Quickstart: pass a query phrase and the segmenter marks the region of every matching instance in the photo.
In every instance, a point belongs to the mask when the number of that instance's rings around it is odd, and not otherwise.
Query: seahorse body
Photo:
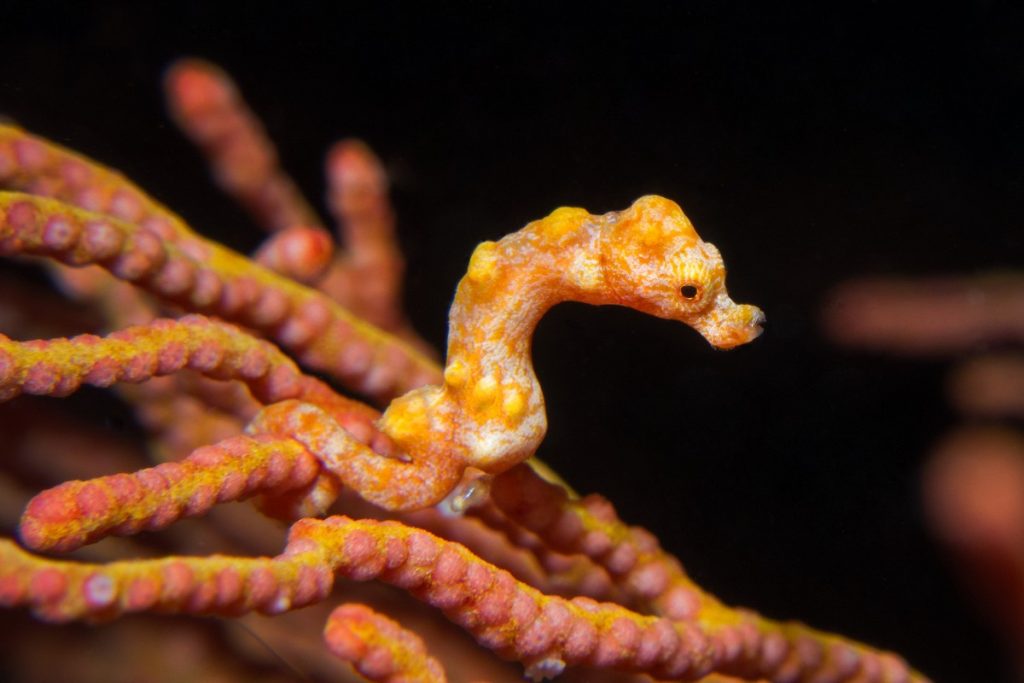
[[[546,310],[562,301],[624,305],[658,317],[682,321],[695,328],[717,347],[728,348],[751,341],[760,333],[764,315],[755,306],[734,304],[724,288],[725,269],[717,248],[701,240],[678,205],[658,196],[645,196],[623,211],[594,216],[579,208],[561,208],[497,242],[484,242],[475,249],[451,307],[448,351],[443,384],[419,388],[393,400],[377,424],[395,443],[405,459],[383,458],[355,440],[338,435],[332,440],[330,464],[343,481],[369,500],[390,509],[413,509],[436,503],[450,492],[468,466],[496,474],[530,457],[543,439],[547,425],[542,391],[533,370],[530,351],[533,331]]]

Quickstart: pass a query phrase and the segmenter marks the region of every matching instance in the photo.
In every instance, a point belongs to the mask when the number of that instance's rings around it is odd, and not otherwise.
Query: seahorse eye
[[[700,289],[697,285],[691,284],[687,284],[680,287],[680,292],[683,297],[688,300],[694,300],[700,295]]]

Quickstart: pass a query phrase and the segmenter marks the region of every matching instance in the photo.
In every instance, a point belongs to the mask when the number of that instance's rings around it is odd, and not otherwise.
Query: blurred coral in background
[[[838,287],[825,308],[824,324],[830,337],[842,345],[907,356],[949,358],[955,363],[947,378],[947,398],[966,423],[938,441],[922,473],[924,511],[934,534],[950,549],[968,591],[988,616],[996,634],[1015,663],[1020,676],[1024,677],[1024,432],[1019,429],[1024,422],[1024,276],[1013,272],[969,277],[852,280]]]

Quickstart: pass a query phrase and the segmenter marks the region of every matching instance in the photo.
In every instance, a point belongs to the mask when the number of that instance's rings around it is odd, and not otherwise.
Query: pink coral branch
[[[178,216],[154,200],[119,173],[99,165],[84,157],[51,142],[35,137],[16,127],[0,125],[0,186],[26,192],[36,196],[52,198],[89,211],[134,223],[169,240],[187,240],[195,236]]]
[[[338,142],[328,153],[326,168],[329,188],[328,203],[337,223],[339,238],[346,249],[345,254],[337,259],[319,285],[322,290],[366,315],[368,319],[385,329],[396,331],[405,330],[405,336],[415,338],[408,326],[401,309],[401,282],[405,263],[395,239],[395,219],[387,198],[387,177],[378,159],[366,145],[356,140]]]
[[[303,283],[312,283],[319,280],[330,263],[333,253],[333,244],[329,235],[322,229],[296,225],[277,231],[265,240],[253,257],[254,261],[273,271]]]
[[[582,499],[571,498],[563,487],[547,482],[526,465],[521,465],[497,476],[492,484],[492,498],[496,505],[512,519],[540,536],[546,546],[567,553],[581,553],[601,565],[635,603],[657,614],[680,620],[693,619],[705,608],[716,609],[721,603],[699,589],[683,570],[678,560],[664,552],[651,533],[638,527],[629,527],[618,518],[612,505],[600,496],[588,496]]]
[[[39,395],[67,396],[84,383],[104,388],[119,382],[135,383],[189,369],[216,379],[229,379],[243,381],[258,399],[270,403],[301,395],[304,384],[310,381],[290,359],[269,343],[251,336],[232,326],[197,315],[191,315],[178,320],[157,320],[149,324],[127,328],[103,337],[88,335],[44,341],[15,342],[0,335],[0,398],[11,398],[22,392]]]
[[[295,226],[320,227],[320,221],[295,184],[279,167],[277,151],[258,120],[246,105],[233,82],[221,69],[206,61],[197,59],[185,59],[177,62],[168,69],[165,79],[165,92],[170,113],[179,126],[205,154],[218,184],[245,207],[253,217],[269,231],[276,231]]]
[[[973,593],[999,624],[999,633],[1017,659],[1018,666],[1024,671],[1024,441],[1018,433],[1005,429],[961,429],[945,438],[928,464],[923,481],[924,495],[929,520],[935,533],[953,549]]]
[[[655,537],[642,528],[628,526],[621,521],[608,501],[599,496],[588,496],[582,499],[570,498],[563,487],[545,481],[525,464],[496,477],[492,485],[492,496],[495,503],[513,519],[538,534],[548,548],[583,554],[605,569],[631,605],[678,622],[701,624],[731,623],[736,630],[734,637],[740,638],[743,631],[757,632],[768,650],[788,653],[777,670],[793,677],[809,666],[821,666],[821,680],[841,680],[847,669],[856,668],[859,655],[851,654],[848,644],[798,623],[780,623],[765,619],[748,610],[733,610],[700,588],[687,576],[678,560],[662,550]],[[743,665],[726,671],[748,675],[768,676],[761,670]]]
[[[213,445],[202,447],[180,462],[166,463],[130,474],[120,474],[83,481],[70,481],[38,494],[29,503],[21,519],[20,534],[26,545],[37,550],[69,551],[111,535],[131,535],[143,530],[160,530],[183,518],[205,515],[214,504],[244,499],[262,493],[282,492],[310,485],[319,472],[318,461],[295,440],[267,436],[237,436]]]
[[[467,515],[480,521],[494,533],[500,534],[505,547],[530,554],[540,569],[542,576],[533,585],[543,586],[545,591],[563,595],[583,595],[597,599],[618,602],[632,606],[628,599],[614,583],[606,570],[600,565],[581,553],[561,551],[540,535],[523,526],[521,521],[503,512],[493,498],[470,509]],[[508,566],[503,562],[498,562],[503,566]]]
[[[930,280],[884,279],[852,281],[838,288],[825,308],[825,327],[832,337],[841,343],[907,353],[926,354],[946,353],[1001,341],[1024,341],[1024,277],[1008,275],[971,278],[935,278]]]
[[[998,417],[1024,417],[1024,357],[1011,354],[981,356],[963,363],[952,372],[948,382],[948,391],[952,404],[962,412],[968,415]]]
[[[444,683],[448,680],[439,662],[428,654],[425,644],[416,634],[403,628],[396,622],[361,604],[346,604],[335,609],[328,619],[324,629],[324,637],[331,652],[341,659],[351,663],[362,676],[375,683]]]
[[[380,397],[417,386],[439,375],[436,365],[404,343],[360,321],[321,294],[279,276],[212,242],[202,242],[203,254],[198,256],[129,223],[77,209],[60,203],[28,195],[0,192],[0,255],[44,255],[72,265],[100,264],[118,278],[130,281],[162,299],[270,332],[282,345],[295,350],[300,360],[312,367],[331,371],[361,390]]]
[[[615,604],[547,596],[477,558],[461,546],[398,523],[332,517],[324,520],[305,519],[293,525],[285,552],[274,558],[172,558],[93,565],[50,561],[28,555],[9,542],[0,543],[0,605],[28,605],[42,617],[53,620],[110,618],[124,612],[153,610],[203,614],[238,614],[253,610],[274,613],[322,600],[329,593],[335,574],[359,581],[377,579],[404,589],[443,612],[497,654],[523,662],[531,672],[557,673],[567,666],[590,666],[648,673],[657,677],[694,681],[714,671],[783,680],[907,682],[924,679],[912,672],[897,656],[878,653],[833,637],[823,646],[808,638],[772,639],[741,623],[726,621],[706,625],[641,615]]]
[[[347,251],[331,259],[331,242],[319,219],[286,173],[280,168],[278,154],[253,112],[247,107],[234,83],[222,70],[204,60],[184,59],[170,67],[164,84],[169,107],[176,122],[203,151],[220,186],[246,208],[256,221],[274,233],[256,255],[257,262],[303,282],[313,282],[331,264],[319,287],[338,302],[383,329],[394,332],[428,354],[430,348],[411,330],[402,312],[400,293],[404,262],[395,238],[394,217],[387,196],[387,178],[382,166],[367,146],[357,141],[341,141],[330,151],[326,165],[329,187],[328,204],[339,226],[339,237]]]

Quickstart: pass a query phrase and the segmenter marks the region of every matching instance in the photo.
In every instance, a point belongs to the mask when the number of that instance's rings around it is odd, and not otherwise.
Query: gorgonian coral
[[[444,371],[406,323],[398,302],[401,267],[381,166],[360,143],[341,143],[328,155],[329,199],[345,249],[335,252],[329,233],[278,165],[273,147],[229,80],[209,64],[187,60],[171,69],[167,83],[174,116],[206,153],[219,181],[271,234],[251,259],[208,240],[117,173],[13,126],[0,129],[0,254],[42,261],[64,290],[103,319],[101,333],[45,339],[0,337],[0,395],[67,396],[84,384],[118,389],[150,434],[152,464],[131,472],[67,481],[33,496],[20,519],[20,542],[0,541],[0,605],[30,607],[43,621],[107,620],[132,611],[239,617],[254,611],[274,615],[333,600],[338,578],[391,584],[436,608],[499,657],[520,661],[533,678],[553,677],[569,667],[624,671],[672,680],[922,681],[899,657],[793,623],[778,623],[723,604],[697,586],[649,532],[624,524],[600,496],[579,497],[530,459],[544,435],[547,416],[529,355],[532,330],[547,308],[562,300],[621,305],[690,325],[724,349],[751,341],[760,331],[761,311],[728,298],[721,255],[701,239],[675,202],[646,196],[625,210],[598,215],[564,207],[497,242],[480,244],[455,295]],[[70,552],[113,537],[172,528],[184,518],[209,516],[221,504],[253,498],[262,514],[290,524],[284,548],[278,555],[176,553],[113,559],[101,551],[93,561],[54,559],[40,552]],[[325,616],[327,648],[372,681],[445,680],[441,666],[410,627],[365,605],[347,603]],[[212,532],[244,537],[249,518],[211,518]],[[347,388],[384,406],[383,413],[340,392]]]

